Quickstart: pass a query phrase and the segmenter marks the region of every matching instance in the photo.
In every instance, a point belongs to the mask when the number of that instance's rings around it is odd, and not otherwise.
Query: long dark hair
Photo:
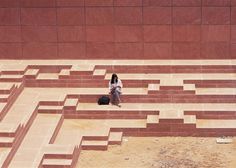
[[[111,84],[117,83],[118,81],[118,76],[116,74],[112,74],[111,80]]]

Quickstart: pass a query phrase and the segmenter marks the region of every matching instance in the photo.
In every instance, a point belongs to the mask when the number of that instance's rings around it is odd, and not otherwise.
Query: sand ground
[[[77,168],[137,168],[236,168],[236,137],[233,138],[234,142],[230,144],[216,144],[216,138],[206,138],[184,137],[123,137],[122,145],[109,146],[109,149],[106,151],[82,151],[77,165]]]

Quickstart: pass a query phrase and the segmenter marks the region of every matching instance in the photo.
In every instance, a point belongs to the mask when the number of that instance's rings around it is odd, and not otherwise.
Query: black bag
[[[108,96],[103,96],[98,99],[98,104],[101,105],[109,105],[110,99]]]

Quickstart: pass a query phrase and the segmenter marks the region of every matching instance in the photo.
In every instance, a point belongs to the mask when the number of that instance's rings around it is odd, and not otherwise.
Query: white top
[[[119,78],[118,81],[118,82],[113,84],[112,85],[110,80],[109,85],[109,89],[111,90],[113,88],[118,86],[122,88],[123,86],[122,82]]]

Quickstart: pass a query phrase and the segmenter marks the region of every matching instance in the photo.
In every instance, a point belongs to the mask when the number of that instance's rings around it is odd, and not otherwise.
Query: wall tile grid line
[[[232,59],[236,58],[235,50],[236,42],[236,4],[235,0],[20,0],[0,0],[0,59],[41,59],[55,59],[59,58],[80,59],[100,59],[104,58],[109,59],[144,59]]]

